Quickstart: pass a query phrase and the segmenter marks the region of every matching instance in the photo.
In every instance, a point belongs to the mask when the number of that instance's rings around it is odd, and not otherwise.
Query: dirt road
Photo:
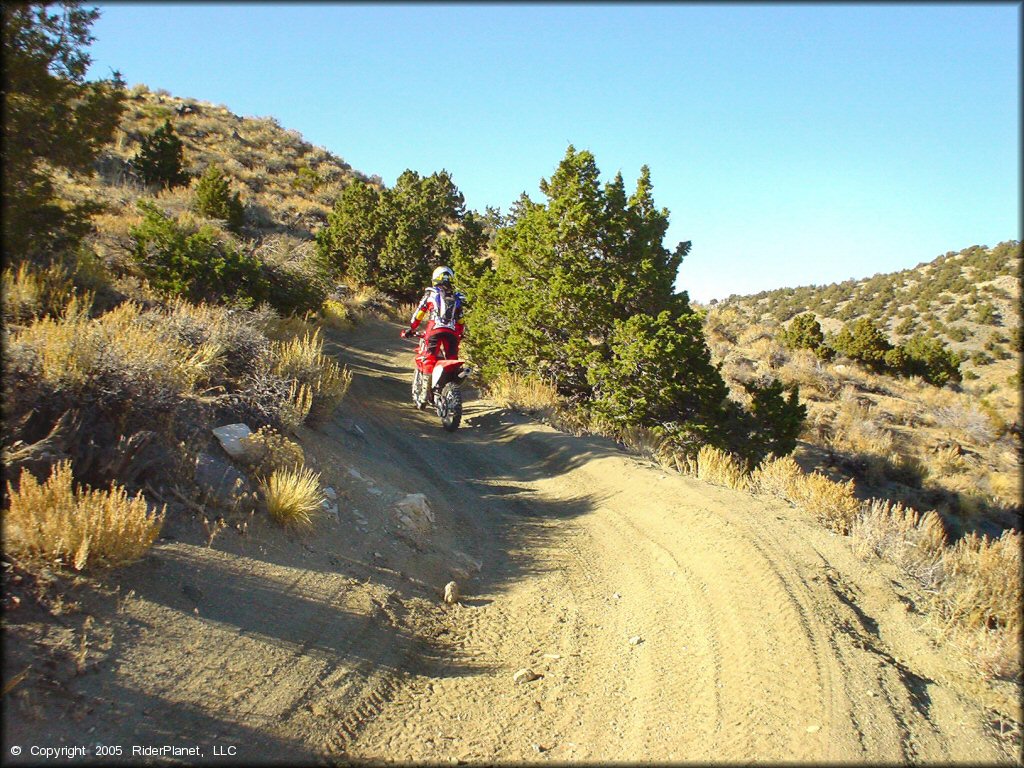
[[[228,529],[208,547],[192,523],[172,526],[147,560],[110,578],[119,595],[87,607],[97,615],[88,672],[65,676],[63,698],[35,693],[5,714],[5,746],[49,737],[49,743],[76,743],[72,733],[53,724],[64,708],[78,713],[74,732],[96,743],[198,745],[208,761],[328,762],[344,760],[562,762],[662,761],[1013,762],[1014,739],[1000,736],[999,713],[1014,709],[1013,701],[978,681],[925,639],[915,610],[890,571],[858,561],[847,544],[786,505],[697,482],[626,455],[608,441],[568,436],[470,397],[462,428],[449,436],[433,414],[416,412],[407,401],[412,347],[397,338],[398,325],[375,321],[327,344],[354,372],[353,388],[333,421],[301,435],[307,458],[339,493],[339,512],[306,535],[286,534],[256,519],[244,537]],[[395,507],[411,494],[423,494],[432,515],[404,519]],[[465,593],[459,605],[443,605],[440,590],[453,578]],[[514,681],[527,668],[536,679]]]

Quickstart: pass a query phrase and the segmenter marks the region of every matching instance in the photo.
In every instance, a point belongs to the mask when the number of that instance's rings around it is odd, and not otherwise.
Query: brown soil
[[[77,587],[65,583],[66,600],[79,603],[56,617],[25,599],[5,615],[4,759],[12,765],[30,760],[29,746],[119,745],[132,763],[132,747],[199,746],[204,758],[178,757],[178,762],[327,763],[339,761],[510,762],[622,761],[1014,762],[1020,750],[1020,712],[1009,686],[985,682],[931,642],[895,571],[857,559],[846,542],[788,506],[675,475],[623,453],[608,440],[570,437],[469,395],[462,428],[447,435],[434,414],[414,410],[407,395],[412,352],[393,323],[374,322],[327,344],[355,373],[351,391],[333,421],[299,435],[308,460],[338,492],[340,511],[305,534],[286,533],[258,515],[243,535],[229,527],[208,544],[199,522],[180,516],[144,561]],[[437,522],[428,531],[403,524],[393,505],[412,493],[424,493]],[[454,579],[463,595],[458,605],[443,604],[444,585]],[[512,679],[524,667],[538,676],[527,683]]]

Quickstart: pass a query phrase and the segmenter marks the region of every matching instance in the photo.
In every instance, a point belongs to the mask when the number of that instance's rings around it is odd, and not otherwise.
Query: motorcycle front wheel
[[[418,369],[415,369],[412,384],[412,398],[416,408],[423,411],[426,407],[426,383],[424,374]]]
[[[444,429],[449,432],[453,432],[458,428],[462,414],[462,404],[461,391],[457,385],[450,383],[443,388],[440,396],[441,406],[441,418]]]

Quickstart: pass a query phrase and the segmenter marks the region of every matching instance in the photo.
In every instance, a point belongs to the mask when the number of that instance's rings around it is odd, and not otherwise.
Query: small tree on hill
[[[166,188],[184,185],[188,182],[188,176],[183,170],[183,143],[174,132],[169,119],[164,125],[142,139],[140,149],[133,162],[146,184],[158,184]]]
[[[833,350],[824,344],[825,339],[820,324],[813,313],[808,312],[795,317],[786,330],[781,334],[782,343],[791,348],[798,349],[802,348],[812,350],[820,359],[828,359],[833,355]]]
[[[228,229],[238,234],[244,222],[244,208],[238,192],[231,193],[229,181],[218,167],[210,165],[196,186],[194,208],[201,215],[225,221]]]
[[[851,323],[847,323],[836,336],[832,339],[831,346],[837,353],[862,363],[875,371],[882,371],[885,367],[885,355],[893,347],[884,335],[869,318],[861,318]]]

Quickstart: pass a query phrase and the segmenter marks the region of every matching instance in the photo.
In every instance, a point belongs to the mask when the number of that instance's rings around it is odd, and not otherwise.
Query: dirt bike
[[[412,399],[418,410],[425,410],[428,405],[433,405],[446,431],[453,432],[458,428],[462,414],[462,402],[461,385],[471,372],[470,367],[461,359],[445,359],[443,345],[438,349],[442,356],[438,359],[428,381],[428,375],[422,371],[420,361],[425,352],[426,342],[424,333],[408,333],[407,337],[420,338],[412,383]]]

